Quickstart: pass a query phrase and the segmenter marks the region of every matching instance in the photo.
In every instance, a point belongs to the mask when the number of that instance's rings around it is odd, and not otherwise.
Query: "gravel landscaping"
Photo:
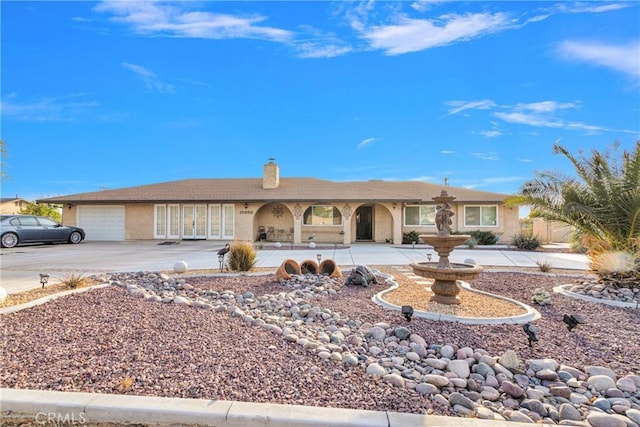
[[[366,409],[525,421],[529,420],[580,425],[640,425],[640,349],[638,329],[640,311],[600,305],[552,293],[550,305],[534,306],[541,312],[539,340],[530,347],[521,325],[465,325],[414,318],[408,323],[399,312],[385,310],[371,301],[371,297],[390,285],[381,283],[370,287],[342,286],[341,281],[304,277],[285,283],[276,282],[273,275],[171,278],[166,275],[144,273],[112,275],[109,280],[116,285],[54,300],[44,305],[3,316],[0,331],[4,348],[0,376],[2,387],[250,401]],[[471,286],[529,304],[535,288],[551,292],[554,286],[577,281],[577,276],[485,271]],[[587,321],[570,332],[561,319],[564,314],[579,314]]]

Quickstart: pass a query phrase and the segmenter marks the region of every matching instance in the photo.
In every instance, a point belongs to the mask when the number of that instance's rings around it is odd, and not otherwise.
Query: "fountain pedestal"
[[[424,277],[433,278],[435,281],[431,288],[433,294],[430,301],[446,304],[460,304],[460,299],[458,295],[461,289],[457,282],[459,280],[473,280],[477,278],[483,269],[477,265],[457,263],[451,264],[448,257],[455,247],[464,243],[471,236],[467,235],[451,235],[451,218],[454,214],[449,204],[456,197],[450,196],[443,190],[440,196],[432,197],[438,204],[436,218],[437,235],[419,235],[420,239],[433,247],[440,257],[438,263],[423,262],[411,264],[414,274]]]

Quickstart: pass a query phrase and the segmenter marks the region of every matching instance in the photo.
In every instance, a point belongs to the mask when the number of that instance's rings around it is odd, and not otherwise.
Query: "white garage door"
[[[113,241],[125,241],[125,210],[124,206],[79,206],[79,226],[85,230],[86,236],[86,240]]]

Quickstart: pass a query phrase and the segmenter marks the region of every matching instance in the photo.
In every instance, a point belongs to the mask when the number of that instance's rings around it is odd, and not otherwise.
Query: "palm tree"
[[[560,221],[575,227],[583,237],[583,243],[597,266],[596,258],[602,254],[614,252],[630,255],[631,262],[628,266],[634,277],[640,271],[640,142],[636,142],[635,149],[630,151],[624,150],[620,158],[613,156],[621,144],[613,143],[613,150],[608,150],[603,153],[593,149],[590,158],[574,156],[558,143],[554,144],[554,154],[562,154],[570,160],[576,172],[576,177],[550,171],[536,173],[535,179],[524,183],[519,193],[509,198],[508,203],[512,205],[530,205],[532,217],[540,217],[550,221]]]

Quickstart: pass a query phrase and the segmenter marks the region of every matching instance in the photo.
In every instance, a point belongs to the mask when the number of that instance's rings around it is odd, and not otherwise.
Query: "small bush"
[[[548,261],[536,261],[536,263],[541,271],[544,272],[548,272],[551,270],[552,266]]]
[[[60,281],[69,288],[73,289],[81,287],[86,286],[88,282],[88,279],[79,274],[69,274]]]
[[[499,238],[496,234],[490,231],[475,230],[469,233],[472,237],[476,239],[478,245],[494,245],[498,242]]]
[[[536,288],[532,297],[532,302],[539,305],[547,305],[551,304],[551,294],[547,291],[542,288]]]
[[[512,245],[513,245],[519,249],[524,250],[534,250],[540,246],[540,241],[536,236],[524,234],[521,233],[514,236],[512,241]]]
[[[403,239],[402,243],[405,244],[410,244],[413,242],[420,243],[419,233],[415,230],[405,233],[403,233]]]
[[[249,242],[235,242],[231,244],[227,262],[228,268],[233,271],[250,271],[255,266],[257,255],[253,245]]]
[[[475,248],[476,247],[478,243],[476,239],[473,237],[471,237],[465,241],[465,244],[471,249]]]
[[[498,242],[499,238],[496,234],[490,231],[475,230],[470,232],[462,231],[455,231],[450,234],[457,235],[469,235],[475,239],[476,245],[494,245]]]

